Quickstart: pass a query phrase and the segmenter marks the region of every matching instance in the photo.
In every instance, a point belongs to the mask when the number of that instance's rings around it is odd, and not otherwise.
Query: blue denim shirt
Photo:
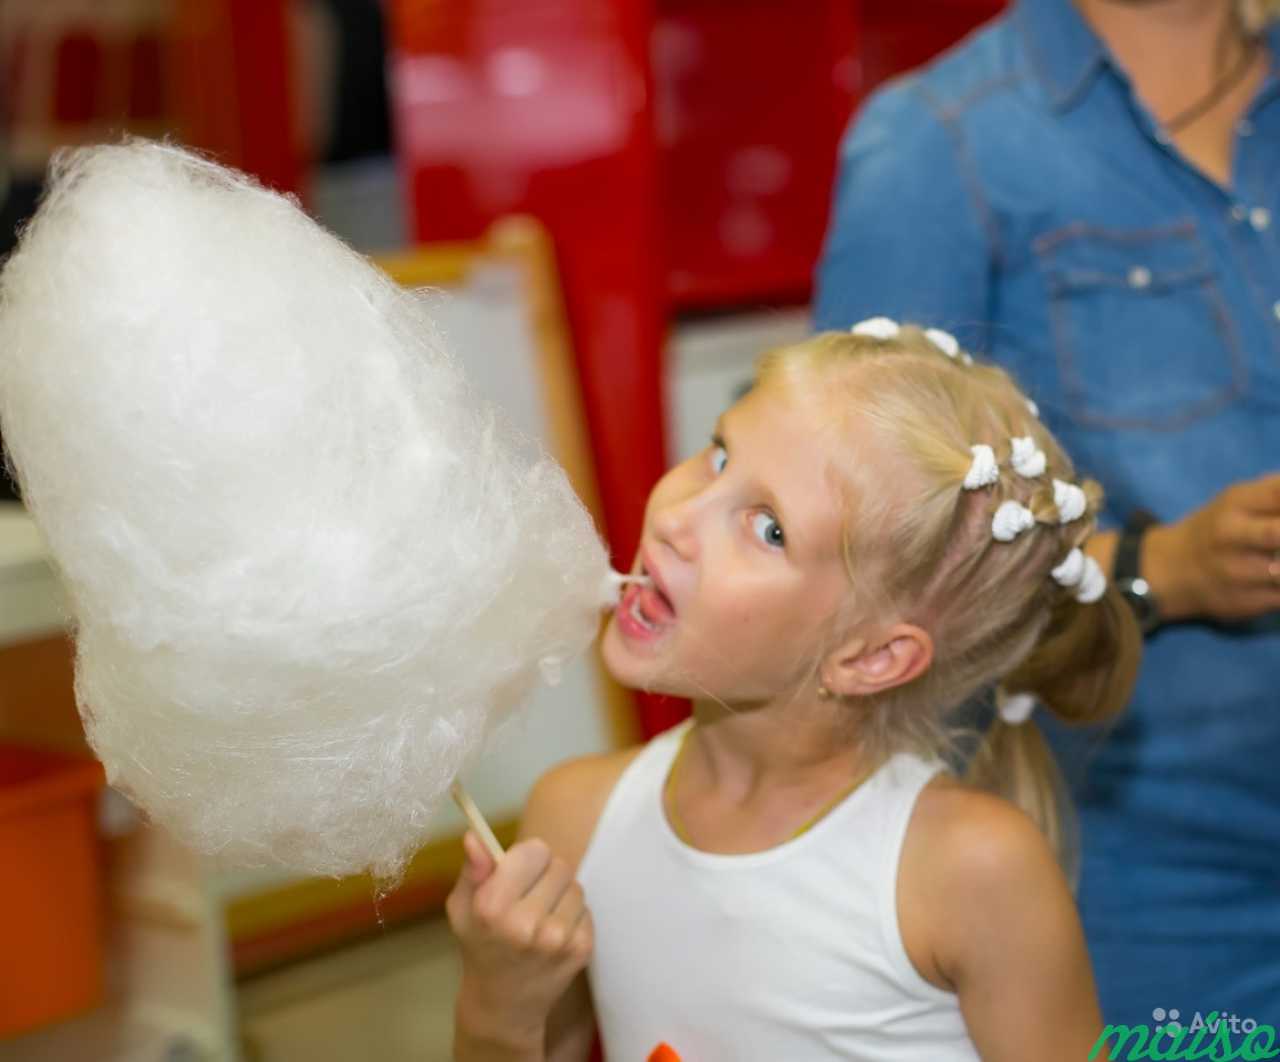
[[[1280,470],[1280,80],[1280,29],[1269,33],[1273,70],[1236,131],[1233,185],[1224,189],[1190,165],[1169,142],[1099,39],[1068,0],[1026,0],[925,69],[888,86],[869,100],[844,142],[834,213],[818,280],[816,325],[836,329],[876,314],[940,326],[1014,372],[1084,473],[1101,480],[1109,497],[1101,526],[1115,526],[1140,505],[1168,522],[1182,517],[1234,482]],[[1080,903],[1107,1020],[1152,1023],[1152,1009],[1220,1010],[1280,1025],[1280,627],[1273,615],[1233,629],[1197,622],[1165,628],[1149,639],[1136,697],[1107,740],[1038,717],[1075,789],[1085,841]]]

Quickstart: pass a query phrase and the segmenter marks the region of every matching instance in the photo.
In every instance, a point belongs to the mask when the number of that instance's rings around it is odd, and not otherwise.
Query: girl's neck
[[[721,792],[729,802],[746,804],[762,797],[785,792],[806,794],[840,784],[865,768],[861,748],[847,726],[841,726],[835,713],[844,706],[804,705],[794,701],[783,705],[730,709],[712,701],[694,701],[694,732],[690,735],[684,768],[703,785]]]

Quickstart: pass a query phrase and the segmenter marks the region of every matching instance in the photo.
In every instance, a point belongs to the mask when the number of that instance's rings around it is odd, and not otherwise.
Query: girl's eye
[[[784,547],[785,541],[782,527],[772,515],[766,512],[762,512],[755,515],[752,519],[753,529],[765,544],[773,547],[780,548]]]
[[[727,452],[724,446],[714,442],[711,455],[711,466],[715,474],[719,474],[727,464],[728,458]]]

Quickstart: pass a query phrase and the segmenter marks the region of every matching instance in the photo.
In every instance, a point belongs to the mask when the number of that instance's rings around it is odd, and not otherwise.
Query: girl
[[[470,834],[467,865],[446,905],[464,957],[455,1042],[456,1059],[587,1060],[597,1027],[609,1062],[723,1062],[839,1060],[1086,1060],[1103,1030],[1094,984],[1068,881],[1074,863],[1065,802],[1045,743],[1026,718],[1034,698],[1068,722],[1100,722],[1121,710],[1134,679],[1141,643],[1128,608],[1079,548],[1092,530],[1101,492],[1090,480],[1078,486],[1069,460],[1002,369],[973,363],[948,334],[878,319],[765,355],[753,390],[723,416],[706,451],[669,472],[652,491],[634,569],[654,584],[625,594],[603,636],[605,663],[624,684],[693,698],[693,717],[640,748],[570,762],[547,773],[531,792],[519,841],[496,867]],[[994,685],[999,709],[973,752],[957,710]]]

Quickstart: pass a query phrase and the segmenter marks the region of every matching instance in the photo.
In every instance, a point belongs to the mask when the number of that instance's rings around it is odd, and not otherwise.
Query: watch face
[[[1160,619],[1158,609],[1155,602],[1151,596],[1145,580],[1136,579],[1134,580],[1123,580],[1118,584],[1118,588],[1132,609],[1143,633],[1148,633],[1158,625]]]

